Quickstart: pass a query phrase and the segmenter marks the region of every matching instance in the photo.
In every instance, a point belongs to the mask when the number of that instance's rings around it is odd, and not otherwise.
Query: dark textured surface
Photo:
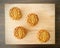
[[[0,48],[40,48],[38,47],[43,48],[56,48],[54,47],[59,48],[60,48],[60,3],[59,5],[60,1],[58,0],[0,0]],[[55,3],[56,5],[56,18],[55,22],[56,26],[55,29],[56,27],[56,44],[54,45],[6,45],[5,42],[5,20],[4,9],[4,5],[7,3]]]

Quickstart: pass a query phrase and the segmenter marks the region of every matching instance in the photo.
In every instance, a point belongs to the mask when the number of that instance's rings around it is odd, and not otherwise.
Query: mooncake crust
[[[22,17],[22,13],[20,8],[16,7],[12,7],[14,8],[11,8],[9,12],[10,16],[13,20],[18,20]]]
[[[34,26],[38,23],[39,19],[37,14],[33,13],[29,14],[28,15],[27,22],[32,26]]]
[[[44,29],[40,30],[38,33],[38,37],[39,41],[43,42],[47,42],[50,38],[50,35],[48,31]]]
[[[14,36],[18,39],[23,39],[27,34],[27,29],[23,28],[25,27],[19,26],[15,28],[14,31]]]

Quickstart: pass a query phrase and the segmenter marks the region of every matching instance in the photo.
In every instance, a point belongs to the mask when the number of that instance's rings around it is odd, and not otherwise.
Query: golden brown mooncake
[[[32,13],[28,15],[27,22],[32,26],[34,26],[38,23],[39,19],[37,14],[33,13]]]
[[[27,34],[27,29],[23,28],[25,27],[19,26],[15,28],[14,31],[14,36],[19,39],[23,39]]]
[[[47,42],[50,38],[50,35],[48,31],[43,29],[38,32],[38,37],[39,41],[43,42]]]
[[[12,7],[14,8],[11,8],[9,12],[10,16],[13,20],[19,20],[22,16],[21,9],[17,7]]]

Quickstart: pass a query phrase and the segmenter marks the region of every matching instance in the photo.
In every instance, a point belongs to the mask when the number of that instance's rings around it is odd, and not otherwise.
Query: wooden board
[[[43,48],[42,47],[48,48],[47,47],[53,48],[54,47],[59,48],[60,46],[60,6],[59,2],[60,4],[59,0],[22,0],[24,1],[20,0],[12,0],[14,1],[10,0],[0,0],[0,48],[30,48],[33,47],[33,48],[37,47],[35,48],[39,47]],[[23,45],[25,46],[20,45],[16,46],[18,45],[6,45],[5,42],[5,20],[4,9],[4,5],[7,3],[55,3],[56,5],[56,20],[55,18],[56,22],[55,20],[56,24],[55,22],[56,28],[56,45]]]

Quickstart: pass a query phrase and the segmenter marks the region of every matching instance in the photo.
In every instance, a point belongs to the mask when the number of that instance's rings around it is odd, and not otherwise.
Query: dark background
[[[60,48],[60,0],[0,0],[0,48]],[[55,21],[55,26],[56,38],[56,44],[54,45],[6,45],[5,42],[5,20],[4,9],[5,7],[3,6],[7,3],[55,3],[56,8],[55,6],[56,9],[54,10],[56,10]]]

